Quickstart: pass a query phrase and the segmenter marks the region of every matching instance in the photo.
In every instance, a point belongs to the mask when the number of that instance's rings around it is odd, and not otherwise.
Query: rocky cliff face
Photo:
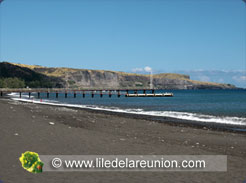
[[[32,66],[20,64],[16,64],[19,66],[28,68],[45,75],[58,78],[64,81],[64,87],[71,88],[100,88],[104,89],[111,88],[109,89],[132,88],[149,88],[150,84],[150,79],[149,75],[134,74],[130,73],[118,72],[111,71],[93,70],[80,69],[60,68],[52,68],[37,66]],[[154,88],[171,89],[231,89],[236,87],[229,84],[222,84],[206,82],[195,81],[190,79],[188,75],[184,75],[168,73],[163,74],[153,75],[153,84]]]

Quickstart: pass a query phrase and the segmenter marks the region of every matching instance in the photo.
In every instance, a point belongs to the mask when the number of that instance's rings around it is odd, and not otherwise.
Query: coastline
[[[45,105],[59,107],[65,107],[77,110],[78,109],[84,110],[93,113],[100,113],[119,116],[119,117],[123,117],[137,119],[147,120],[156,122],[163,123],[173,126],[186,126],[200,129],[201,128],[202,128],[219,131],[225,131],[241,133],[245,133],[246,131],[246,125],[232,124],[228,123],[209,122],[193,120],[183,119],[166,116],[159,116],[147,114],[129,113],[131,112],[121,111],[117,111],[100,108],[86,107],[81,106],[79,105],[69,104],[57,103],[47,102],[32,101],[28,99],[24,99],[14,98],[12,99],[20,102],[33,103],[40,105]],[[10,99],[12,98],[8,96],[7,96],[4,97]]]
[[[114,181],[121,182],[200,182],[241,182],[245,180],[246,149],[245,145],[246,133],[230,132],[223,130],[219,131],[208,128],[196,128],[173,121],[165,123],[160,123],[155,119],[153,120],[134,115],[118,114],[87,109],[72,108],[44,105],[14,101],[6,98],[0,100],[1,127],[0,144],[2,156],[1,155],[0,179],[4,182],[55,182],[65,180],[67,182],[110,182]],[[228,171],[219,173],[215,172],[193,173],[195,172],[167,172],[163,173],[153,172],[127,172],[87,173],[83,172],[63,173],[50,173],[46,172],[41,175],[32,175],[21,168],[18,159],[21,154],[28,150],[34,151],[44,155],[54,154],[145,154],[182,155],[188,154],[201,155],[228,155]],[[54,125],[48,123],[53,121]]]

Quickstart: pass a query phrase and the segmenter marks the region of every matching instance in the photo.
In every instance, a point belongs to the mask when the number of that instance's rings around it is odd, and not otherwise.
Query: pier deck
[[[116,95],[119,97],[123,95],[123,96],[128,97],[173,97],[173,93],[155,93],[155,89],[71,89],[63,88],[51,89],[43,88],[37,89],[26,88],[22,89],[0,89],[0,97],[4,95],[4,94],[15,93],[19,93],[19,97],[21,98],[23,93],[28,94],[30,99],[32,93],[38,94],[37,95],[37,97],[39,98],[42,96],[40,95],[45,93],[47,98],[49,98],[51,93],[55,93],[56,99],[60,95],[64,95],[66,99],[67,98],[69,94],[73,94],[73,97],[76,98],[78,94],[82,94],[83,98],[85,98],[86,94],[90,94],[93,99],[96,94],[97,94],[101,97],[105,96],[103,95],[108,95],[110,98],[112,95]]]

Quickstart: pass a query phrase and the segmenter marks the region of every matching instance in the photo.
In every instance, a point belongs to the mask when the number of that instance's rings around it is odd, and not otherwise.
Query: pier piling
[[[32,93],[36,93],[38,94],[33,94],[39,99],[43,96],[47,96],[47,98],[50,98],[50,94],[54,93],[57,99],[60,93],[61,94],[65,94],[65,98],[68,98],[68,94],[72,94],[70,95],[74,97],[72,98],[77,98],[77,92],[80,96],[81,93],[83,98],[85,98],[87,93],[89,97],[94,98],[102,98],[104,94],[109,96],[110,99],[114,94],[118,98],[122,96],[120,95],[125,95],[125,97],[159,97],[163,96],[167,97],[169,96],[173,96],[173,94],[169,93],[160,93],[158,92],[156,93],[155,89],[150,88],[138,89],[140,88],[128,89],[118,89],[120,88],[114,89],[81,89],[83,90],[77,89],[71,89],[71,90],[66,88],[62,89],[51,89],[45,88],[37,89],[33,89],[27,88],[29,89],[0,89],[0,97],[2,97],[6,92],[7,94],[12,92],[19,93],[19,97],[21,98],[22,97],[22,93],[27,94],[28,97],[31,98]]]

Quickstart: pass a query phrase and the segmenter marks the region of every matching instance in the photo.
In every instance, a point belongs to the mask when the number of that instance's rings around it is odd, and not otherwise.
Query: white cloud
[[[147,66],[143,68],[136,68],[132,69],[132,72],[152,72],[152,68],[148,66]]]
[[[147,66],[143,69],[147,72],[152,72],[152,68],[148,66]]]
[[[246,82],[246,76],[233,76],[232,79],[238,82]]]
[[[136,68],[132,69],[132,72],[143,72],[145,70],[142,68]]]

